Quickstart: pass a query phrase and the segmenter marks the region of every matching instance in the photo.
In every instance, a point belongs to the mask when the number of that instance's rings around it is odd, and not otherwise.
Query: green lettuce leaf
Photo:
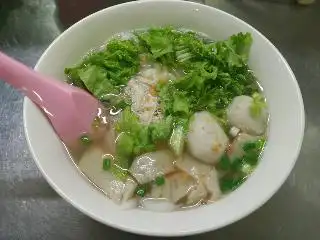
[[[154,142],[164,141],[170,138],[171,132],[172,132],[173,122],[173,118],[170,114],[169,116],[165,118],[165,119],[155,123],[151,123],[149,126],[149,129],[151,133],[151,140]]]
[[[117,94],[118,92],[117,88],[109,81],[108,80],[106,73],[104,69],[98,66],[87,66],[89,67],[79,69],[78,72],[79,77],[82,81],[88,90],[94,95],[98,97],[100,97],[106,94],[108,94],[112,93]]]
[[[139,47],[138,43],[132,40],[125,40],[116,38],[109,41],[105,49],[99,51],[95,51],[87,55],[80,63],[73,67],[66,68],[65,73],[69,79],[68,81],[76,86],[87,90],[100,99],[103,95],[113,93],[119,93],[120,87],[127,84],[130,78],[138,72],[140,64],[139,51]]]

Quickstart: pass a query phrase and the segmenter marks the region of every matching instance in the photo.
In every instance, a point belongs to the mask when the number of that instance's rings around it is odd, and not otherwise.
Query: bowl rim
[[[37,158],[36,153],[36,149],[31,143],[27,126],[27,118],[28,106],[33,103],[26,97],[24,98],[23,111],[23,122],[26,139],[32,156],[37,166],[48,183],[60,196],[77,209],[88,216],[97,221],[112,227],[118,229],[128,232],[144,235],[155,236],[185,236],[203,233],[218,229],[231,224],[247,216],[265,204],[280,188],[288,177],[292,170],[299,155],[303,140],[305,124],[305,114],[302,96],[298,83],[288,63],[276,47],[262,34],[256,29],[241,19],[214,7],[198,3],[180,0],[152,0],[148,1],[134,1],[116,5],[103,9],[88,16],[75,23],[58,36],[46,49],[37,62],[34,68],[36,71],[39,65],[51,49],[54,48],[55,44],[63,38],[64,34],[70,32],[75,27],[86,21],[90,18],[101,14],[105,14],[109,11],[119,8],[139,4],[152,4],[156,3],[163,4],[174,2],[180,2],[181,4],[190,5],[194,7],[208,8],[212,8],[216,11],[227,16],[240,23],[246,25],[249,29],[254,31],[273,49],[275,53],[280,59],[293,80],[293,84],[297,94],[299,106],[300,118],[300,127],[298,147],[295,151],[294,156],[295,156],[290,165],[288,165],[286,171],[283,171],[282,179],[278,180],[277,184],[273,184],[273,188],[269,190],[269,196],[260,201],[257,201],[251,205],[250,209],[243,211],[235,217],[226,221],[223,221],[218,224],[192,229],[187,231],[163,232],[153,231],[151,228],[149,231],[119,224],[119,223],[106,220],[96,216],[89,211],[84,207],[79,205],[68,196],[66,192],[63,191],[59,188],[51,177],[47,175],[45,169],[42,168],[41,163]]]

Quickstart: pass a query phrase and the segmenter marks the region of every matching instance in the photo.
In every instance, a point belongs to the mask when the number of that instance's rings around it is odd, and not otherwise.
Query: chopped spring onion
[[[136,195],[141,196],[139,197],[144,197],[145,195],[147,190],[147,186],[145,185],[141,185],[137,187],[136,191]]]
[[[223,177],[220,181],[220,187],[222,192],[224,193],[229,192],[236,189],[237,188],[247,179],[243,177]]]
[[[229,157],[228,158],[227,154],[224,154],[221,158],[219,162],[217,167],[222,170],[229,170],[231,166],[231,163]]]
[[[80,139],[81,143],[85,144],[86,145],[90,144],[91,142],[91,140],[89,136],[85,134],[81,136]]]
[[[110,170],[111,166],[111,159],[109,158],[104,158],[103,161],[103,170]]]
[[[244,144],[242,148],[243,150],[247,152],[248,151],[255,149],[257,146],[256,142],[248,142]]]
[[[156,185],[160,186],[164,184],[165,182],[165,178],[163,176],[159,176],[157,177],[156,177],[155,181]]]

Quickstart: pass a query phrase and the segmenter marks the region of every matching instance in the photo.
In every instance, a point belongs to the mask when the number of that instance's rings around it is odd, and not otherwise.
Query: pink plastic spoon
[[[24,65],[0,52],[0,79],[3,80],[15,88],[21,91],[42,109],[49,119],[53,127],[58,135],[65,144],[73,144],[83,133],[90,133],[93,120],[97,116],[100,106],[98,100],[83,90],[69,85],[65,83],[43,75],[32,70]]]

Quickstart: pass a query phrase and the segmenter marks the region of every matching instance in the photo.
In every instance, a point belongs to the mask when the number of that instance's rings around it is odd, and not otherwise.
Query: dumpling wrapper
[[[254,135],[259,135],[263,134],[266,128],[267,124],[268,113],[266,108],[263,108],[260,116],[253,118],[250,113],[250,109],[254,99],[248,96],[242,95],[234,98],[232,102],[227,109],[227,117],[229,124],[238,128],[244,132]]]
[[[189,194],[187,202],[190,203],[194,203],[199,200],[203,199],[209,192],[211,196],[211,200],[215,200],[219,198],[221,194],[221,192],[219,184],[218,173],[214,167],[210,165],[205,164],[198,161],[188,154],[184,154],[181,158],[176,161],[176,166],[183,171],[187,173],[196,179],[197,179],[198,183],[196,189]]]
[[[194,158],[194,157],[187,153],[184,153],[175,163],[176,167],[185,172],[196,179],[198,179],[204,176],[208,175],[213,166],[200,162]]]
[[[176,205],[167,199],[157,198],[159,199],[149,198],[144,198],[140,200],[140,203],[143,208],[151,211],[160,212],[170,212],[176,209],[177,207]]]
[[[150,193],[147,195],[151,198],[163,198],[168,200],[174,203],[176,203],[180,200],[186,196],[191,192],[197,187],[197,183],[192,177],[187,174],[183,172],[178,172],[170,175],[165,178],[165,182],[162,186],[158,186],[155,184],[152,185]]]
[[[150,193],[149,192],[148,197],[153,198],[161,198],[166,199],[173,203],[177,203],[184,198],[185,204],[190,205],[195,204],[206,198],[208,194],[208,192],[203,182],[197,181],[187,174],[183,172],[179,172],[171,175],[167,177],[164,185],[158,186],[155,184],[152,185]]]
[[[115,155],[116,151],[116,146],[115,142],[116,136],[115,129],[114,131],[113,127],[109,127],[109,129],[107,129],[106,133],[103,140],[103,149],[107,150],[108,154]]]
[[[103,170],[103,157],[104,153],[102,149],[98,147],[91,147],[84,153],[79,162],[78,167],[88,178],[91,181],[111,198],[115,203],[120,204],[123,200],[125,201],[132,197],[135,189],[136,185],[133,180],[128,178],[125,183],[117,179],[108,171]]]
[[[189,205],[198,203],[202,200],[205,199],[208,194],[207,190],[204,185],[203,183],[199,182],[197,186],[189,193],[187,197],[186,204]]]
[[[196,158],[206,163],[211,164],[216,164],[224,152],[228,144],[229,139],[222,128],[217,121],[209,112],[203,111],[194,114],[194,118],[191,122],[188,135],[188,148],[190,153]]]
[[[172,172],[175,170],[173,164],[174,160],[174,156],[172,152],[168,150],[161,150],[159,151],[147,153],[135,158],[129,170],[132,175],[140,184],[144,184],[153,181],[158,176],[162,176]]]
[[[215,168],[212,168],[208,175],[204,180],[204,183],[206,188],[210,194],[211,195],[209,200],[211,201],[215,201],[219,199],[221,197],[222,193],[220,187],[218,175],[218,173]]]
[[[175,203],[177,202],[190,193],[195,188],[197,184],[195,180],[187,174],[182,172],[180,172],[172,175],[167,178],[166,179],[166,184],[170,184],[171,186],[171,194],[170,199]]]

